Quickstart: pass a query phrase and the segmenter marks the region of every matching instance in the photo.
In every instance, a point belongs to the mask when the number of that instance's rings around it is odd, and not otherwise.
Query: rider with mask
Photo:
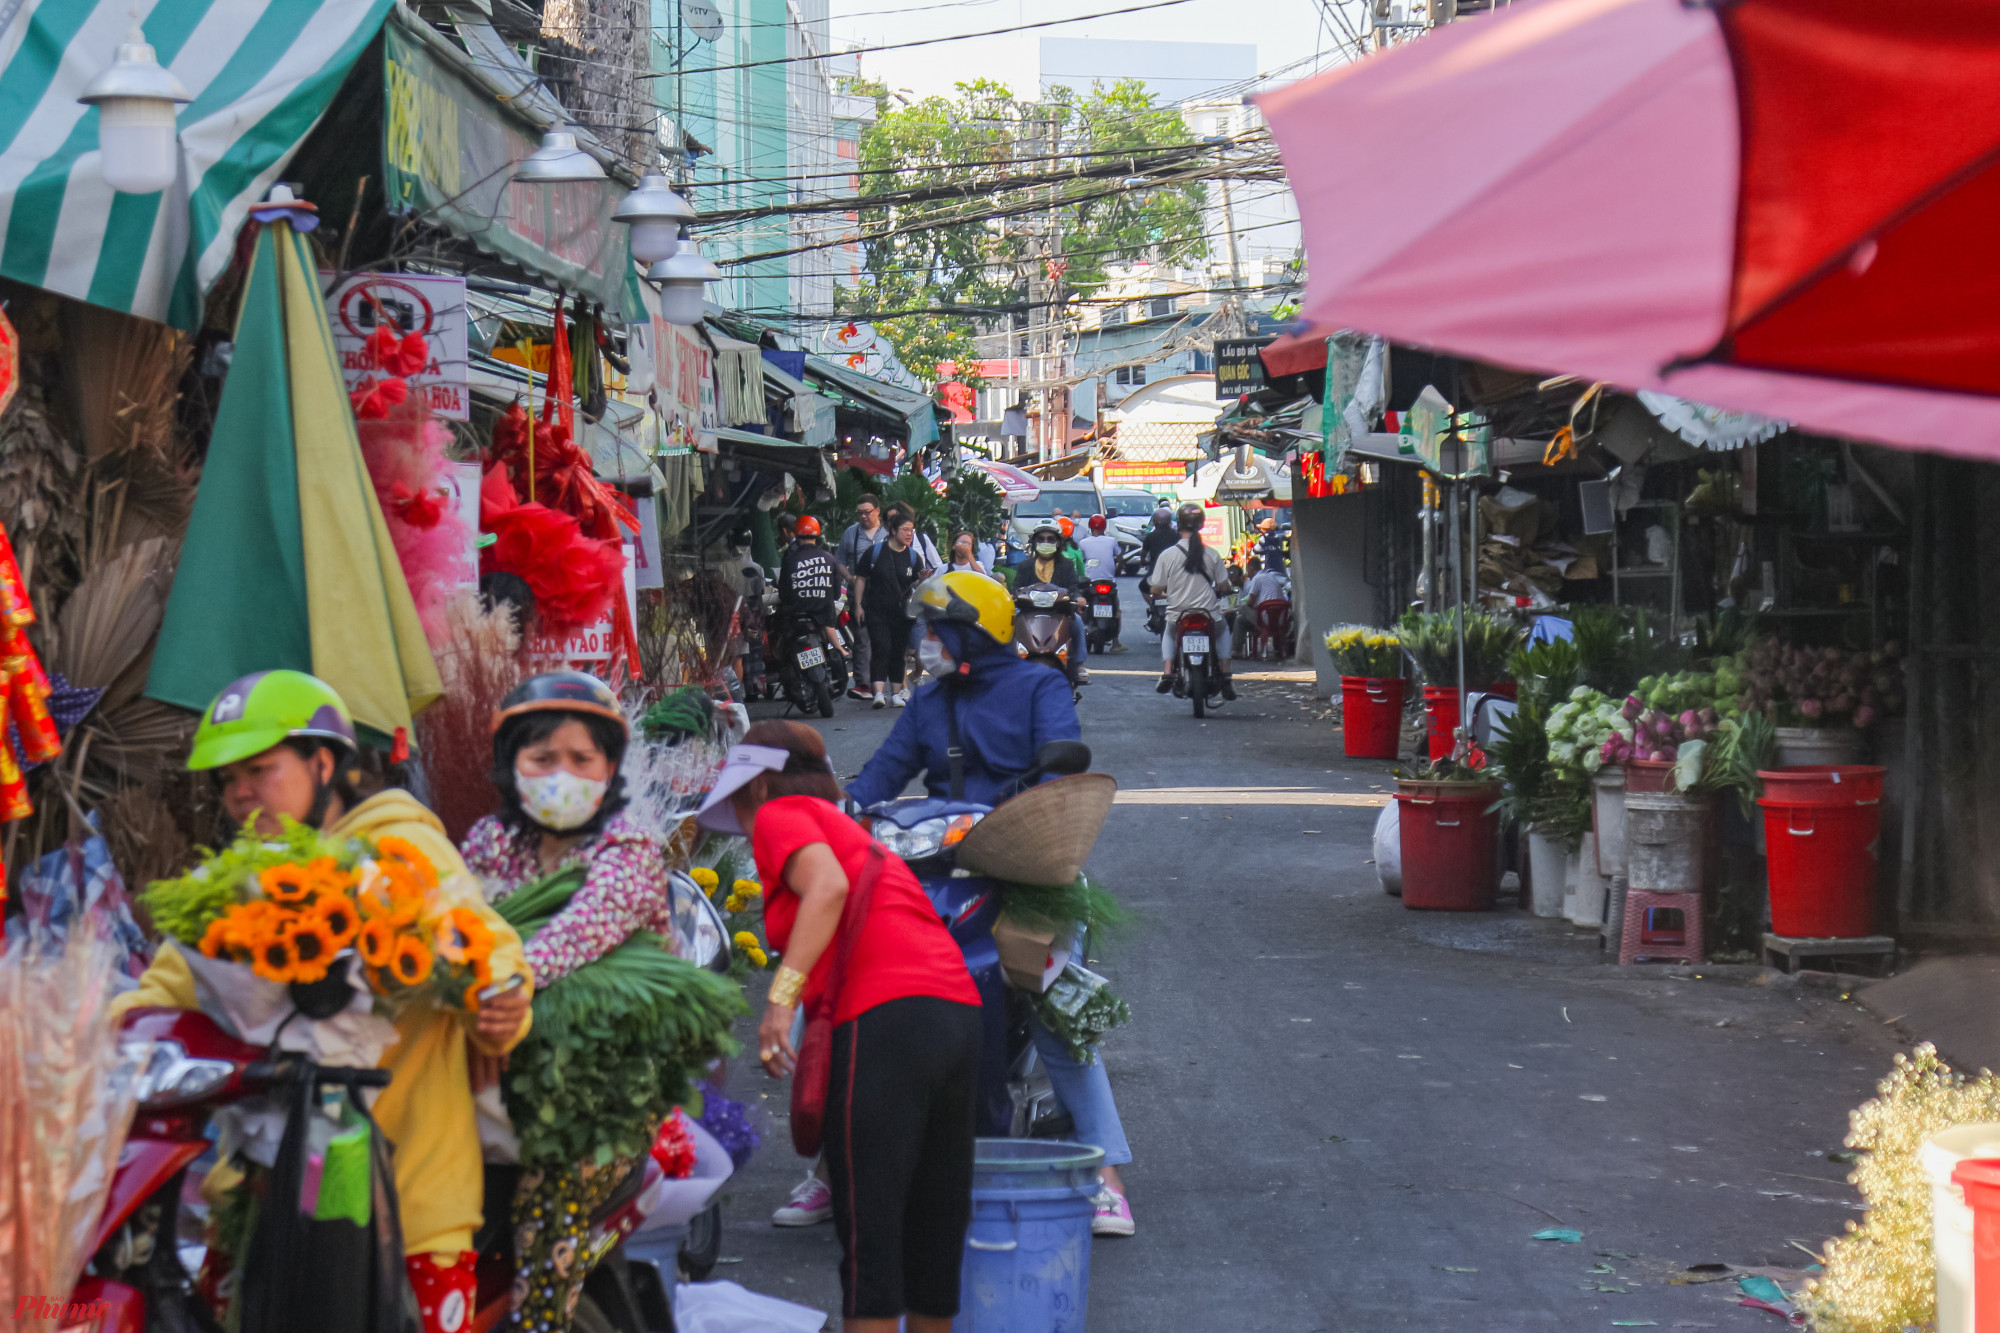
[[[1062,589],[1079,605],[1082,598],[1082,578],[1076,562],[1065,548],[1067,539],[1054,519],[1039,523],[1031,535],[1028,550],[1016,565],[1013,584],[1016,591],[1037,583],[1052,584]],[[1079,684],[1088,683],[1089,675],[1084,666],[1088,655],[1084,622],[1080,609],[1072,615],[1074,647],[1078,666],[1077,679]]]
[[[621,767],[630,728],[616,696],[603,681],[579,671],[559,671],[534,676],[505,696],[494,720],[492,778],[501,800],[501,812],[478,820],[467,834],[464,856],[494,902],[557,871],[579,866],[585,876],[568,904],[534,935],[525,952],[544,990],[643,931],[672,940],[670,854],[664,840],[629,814]],[[534,1333],[564,1329],[590,1267],[573,1256],[588,1233],[588,1218],[640,1159],[619,1157],[607,1163],[579,1162],[566,1172],[524,1178],[513,1204],[517,1282],[513,1327]]]
[[[1050,741],[1080,739],[1081,731],[1072,696],[1060,675],[1022,660],[1010,646],[1014,609],[1006,590],[982,575],[955,570],[926,580],[912,595],[910,608],[920,626],[919,654],[935,681],[919,689],[885,741],[846,790],[860,808],[894,799],[920,773],[931,796],[996,805],[1017,791],[1037,752]],[[1087,1065],[1077,1063],[1061,1040],[1031,1018],[1031,1032],[1057,1095],[1076,1122],[1075,1138],[1103,1149],[1106,1156],[1093,1224],[1095,1235],[1133,1235],[1135,1227],[1118,1168],[1133,1160],[1101,1057]],[[960,753],[959,781],[954,784],[951,757],[954,728]]]
[[[496,987],[516,976],[533,983],[517,933],[488,907],[437,817],[404,791],[390,788],[361,801],[347,772],[357,752],[356,732],[345,704],[329,685],[300,671],[277,670],[246,676],[224,688],[202,717],[186,767],[216,773],[223,812],[234,824],[270,838],[281,837],[285,818],[322,830],[329,839],[398,837],[415,845],[437,868],[446,905],[475,911],[495,938],[491,967]],[[406,1263],[428,1333],[455,1333],[469,1326],[476,1290],[474,1235],[482,1220],[482,1160],[470,1074],[477,1065],[496,1063],[528,1031],[532,983],[481,1001],[477,1014],[456,1014],[419,1000],[390,1015],[400,1037],[380,1058],[392,1079],[373,1106],[373,1116],[394,1148],[394,1171]],[[200,1007],[193,974],[176,945],[163,941],[137,989],[114,1001],[114,1014],[139,1006]],[[228,1189],[233,1165],[217,1166],[215,1181]]]

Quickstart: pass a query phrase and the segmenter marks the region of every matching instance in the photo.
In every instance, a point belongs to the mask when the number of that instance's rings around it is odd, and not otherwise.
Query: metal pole
[[[1452,540],[1450,559],[1454,597],[1454,612],[1457,635],[1457,705],[1458,720],[1452,753],[1455,761],[1461,757],[1466,729],[1466,688],[1465,649],[1466,611],[1464,597],[1463,555],[1457,523],[1462,500],[1462,482],[1454,480],[1451,486],[1448,525]]]

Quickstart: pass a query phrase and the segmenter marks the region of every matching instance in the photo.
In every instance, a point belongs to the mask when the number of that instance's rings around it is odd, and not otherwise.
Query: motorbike
[[[140,1077],[137,1110],[91,1241],[91,1258],[67,1302],[101,1309],[89,1333],[221,1333],[222,1323],[194,1282],[206,1247],[184,1239],[183,1206],[190,1170],[211,1150],[208,1123],[221,1109],[307,1082],[317,1087],[382,1088],[391,1080],[388,1070],[320,1066],[297,1053],[242,1042],[201,1011],[147,1006],[132,1010],[122,1019],[123,1030],[151,1041],[147,1065]],[[673,1333],[672,1286],[683,1274],[697,1280],[713,1268],[720,1246],[720,1204],[713,1204],[691,1224],[674,1273],[625,1257],[623,1243],[642,1223],[665,1177],[650,1156],[593,1213],[585,1254],[596,1257],[574,1317],[574,1327],[594,1333]],[[521,1168],[489,1163],[485,1169],[484,1223],[475,1236],[478,1292],[467,1330],[497,1330],[511,1314],[514,1272],[511,1202]],[[728,928],[692,879],[676,874],[673,897],[674,928],[684,954],[712,970],[728,971]]]
[[[873,836],[909,866],[962,951],[981,998],[983,1030],[977,1101],[978,1133],[984,1137],[1062,1138],[1073,1132],[1073,1120],[1059,1104],[1029,1032],[1029,999],[1007,983],[992,930],[1004,907],[1004,890],[999,881],[959,868],[954,851],[968,832],[996,808],[975,802],[913,796],[866,807],[861,817]],[[1016,786],[1021,790],[1050,775],[1064,776],[1089,770],[1090,747],[1077,741],[1053,741],[1041,748],[1034,767]]]
[[[822,718],[834,717],[834,700],[847,691],[847,663],[839,651],[832,651],[821,627],[808,617],[778,613],[770,619],[770,645],[765,656],[777,665],[779,690],[790,707],[801,713],[817,712]]]
[[[1201,718],[1212,704],[1220,702],[1222,677],[1220,663],[1215,660],[1214,639],[1217,626],[1214,616],[1207,611],[1192,610],[1181,613],[1178,622],[1178,635],[1173,670],[1173,693],[1176,698],[1192,699],[1194,717]]]
[[[1156,638],[1163,638],[1165,634],[1165,595],[1151,588],[1142,581],[1142,593],[1145,598],[1147,606],[1146,627]]]
[[[1115,580],[1107,578],[1090,579],[1084,586],[1084,602],[1086,622],[1086,639],[1089,650],[1094,653],[1104,652],[1118,639],[1122,624],[1118,588]]]
[[[1062,673],[1068,681],[1076,698],[1080,698],[1081,686],[1077,673],[1074,619],[1077,608],[1071,594],[1056,584],[1027,584],[1014,591],[1015,616],[1013,641],[1019,655],[1028,660],[1042,663]]]

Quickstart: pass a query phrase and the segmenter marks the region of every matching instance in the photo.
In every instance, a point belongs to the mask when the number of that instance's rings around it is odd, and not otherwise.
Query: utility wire
[[[846,51],[774,58],[728,65],[708,66],[692,71],[712,73],[751,69],[874,52],[905,49],[1070,24],[1101,18],[1178,6],[1191,0],[1152,0],[1148,3],[1066,18],[1014,25],[997,29],[903,42],[852,48]],[[667,71],[637,75],[641,78],[672,77]]]

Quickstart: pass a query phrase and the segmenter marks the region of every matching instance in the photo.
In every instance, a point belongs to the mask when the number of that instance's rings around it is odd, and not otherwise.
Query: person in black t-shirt
[[[875,708],[884,708],[890,705],[889,686],[896,686],[895,706],[902,706],[908,697],[901,689],[912,620],[906,610],[911,590],[931,572],[915,547],[915,523],[907,512],[895,511],[889,519],[890,537],[862,555],[855,571],[857,596],[862,622],[869,636]]]
[[[779,614],[788,619],[803,619],[821,627],[829,644],[835,651],[845,652],[837,631],[837,607],[840,581],[834,555],[818,544],[822,526],[816,518],[809,515],[798,518],[795,539],[782,555],[777,581]]]

